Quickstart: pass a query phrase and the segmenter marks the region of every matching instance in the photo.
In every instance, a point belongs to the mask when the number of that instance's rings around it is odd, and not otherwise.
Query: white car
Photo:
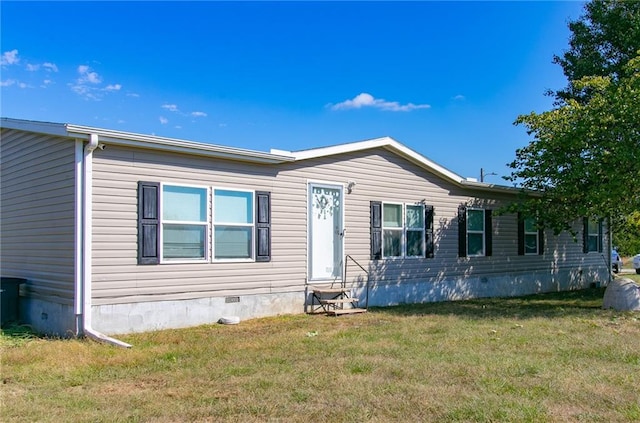
[[[633,266],[637,274],[640,274],[640,254],[638,254],[633,257]]]
[[[622,268],[623,264],[623,262],[621,258],[616,249],[613,249],[611,253],[611,257],[612,269],[614,273],[619,273]]]

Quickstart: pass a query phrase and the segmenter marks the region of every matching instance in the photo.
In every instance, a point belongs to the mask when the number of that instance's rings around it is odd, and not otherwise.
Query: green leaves
[[[511,209],[536,215],[543,225],[554,229],[556,233],[569,229],[571,222],[580,217],[613,217],[627,214],[640,209],[640,49],[637,54],[624,65],[617,76],[588,76],[572,82],[572,87],[581,92],[589,92],[588,97],[567,99],[550,111],[519,116],[514,124],[527,126],[527,132],[535,138],[529,145],[516,151],[516,158],[509,166],[514,170],[508,179],[526,189],[538,191],[539,196],[527,199],[518,204],[512,205]]]

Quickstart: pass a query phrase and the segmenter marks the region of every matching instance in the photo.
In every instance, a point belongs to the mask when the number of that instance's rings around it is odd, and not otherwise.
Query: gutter
[[[76,178],[75,227],[75,292],[74,305],[76,320],[77,335],[87,337],[97,341],[130,349],[131,345],[101,333],[92,328],[91,321],[92,265],[92,166],[92,159],[93,151],[99,146],[99,139],[97,134],[90,134],[88,144],[84,145],[82,140],[75,140],[75,174]]]
[[[94,135],[99,136],[102,141],[114,145],[160,150],[176,153],[195,155],[265,164],[276,164],[295,161],[291,156],[267,153],[246,149],[180,140],[171,138],[140,134],[104,129],[68,124],[64,124],[65,135],[84,140],[90,139]]]

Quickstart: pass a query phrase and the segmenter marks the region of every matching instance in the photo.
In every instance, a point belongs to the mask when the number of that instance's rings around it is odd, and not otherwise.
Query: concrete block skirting
[[[175,328],[179,328],[216,323],[223,317],[239,317],[241,322],[248,319],[285,314],[291,314],[302,313],[304,309],[304,293],[300,292],[288,293],[253,295],[230,297],[216,297],[188,300],[147,302],[124,304],[93,306],[93,329],[108,335],[113,335]]]
[[[299,314],[305,312],[305,290],[298,292],[270,294],[244,295],[229,297],[214,297],[188,300],[160,301],[93,306],[91,318],[93,329],[108,335],[114,335],[177,328],[182,328],[215,323],[224,317],[239,318],[241,322],[248,319],[285,314]],[[369,287],[368,306],[378,306],[458,300],[486,297],[507,297],[549,292],[565,291],[586,288],[595,285],[606,285],[609,276],[606,270],[594,269],[586,272],[562,271],[552,273],[542,271],[528,273],[430,280],[371,281]],[[73,306],[21,297],[21,321],[31,325],[36,332],[66,337],[76,336],[76,319]],[[359,307],[365,307],[366,290],[363,282],[352,287],[351,296],[360,299]]]
[[[539,293],[565,291],[587,288],[596,283],[606,285],[608,275],[604,272],[588,273],[588,277],[568,271],[563,271],[555,274],[547,272],[535,272],[523,274],[491,275],[479,277],[469,277],[431,281],[371,281],[369,287],[368,306],[390,306],[395,305],[459,300],[488,297],[508,297],[528,295]],[[365,305],[366,292],[364,285],[353,287],[352,295],[360,299],[360,307]]]

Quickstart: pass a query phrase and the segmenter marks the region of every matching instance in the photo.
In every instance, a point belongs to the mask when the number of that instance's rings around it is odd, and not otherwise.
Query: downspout
[[[131,345],[119,340],[112,338],[93,329],[91,322],[92,270],[92,176],[93,152],[98,146],[99,139],[97,134],[90,134],[89,143],[83,148],[83,141],[76,141],[76,267],[75,311],[78,336],[86,336],[94,340],[130,349]]]
[[[609,275],[608,282],[609,284],[613,282],[614,277],[612,267],[612,262],[613,258],[611,253],[613,248],[613,240],[612,242],[613,235],[613,231],[611,223],[611,217],[607,217],[608,240],[608,248],[605,256],[608,257],[608,261],[605,257],[605,261],[608,263],[608,270],[607,274]],[[621,271],[621,269],[618,270]]]

